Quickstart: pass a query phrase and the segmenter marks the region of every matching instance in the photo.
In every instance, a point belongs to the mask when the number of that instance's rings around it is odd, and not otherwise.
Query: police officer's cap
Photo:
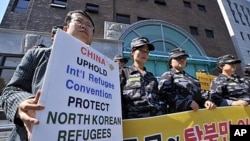
[[[149,44],[149,40],[145,37],[138,37],[134,39],[133,39],[131,43],[131,49],[134,50],[135,50],[145,45],[147,45],[149,47],[149,51],[153,51],[155,49],[154,44],[153,46],[150,42]]]
[[[173,58],[177,58],[183,56],[189,57],[189,56],[185,51],[184,49],[180,48],[176,48],[172,50],[169,52],[169,60],[168,64],[171,69],[171,64],[170,66],[171,61]]]
[[[225,55],[217,58],[217,64],[220,66],[226,64],[236,64],[241,63],[241,60],[237,59],[232,55],[228,54],[229,55]]]
[[[128,61],[128,59],[123,57],[122,55],[116,55],[113,59],[113,61],[117,62],[116,61],[118,60],[123,61],[125,63],[129,62]]]
[[[185,56],[188,57],[189,55],[185,52],[186,51],[181,48],[176,48],[172,50],[171,50],[169,54],[170,59],[175,58],[177,58],[181,56]]]

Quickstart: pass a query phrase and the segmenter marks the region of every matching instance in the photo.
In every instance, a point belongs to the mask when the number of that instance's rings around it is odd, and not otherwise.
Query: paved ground
[[[6,140],[10,132],[11,131],[7,131],[5,130],[10,130],[10,127],[13,127],[10,125],[12,125],[10,121],[6,120],[0,120],[0,141],[8,141]]]

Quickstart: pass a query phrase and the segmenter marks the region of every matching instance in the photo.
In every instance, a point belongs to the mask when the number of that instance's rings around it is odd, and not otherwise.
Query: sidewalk
[[[10,133],[13,124],[9,121],[7,120],[0,120],[0,141],[7,141],[7,138]]]

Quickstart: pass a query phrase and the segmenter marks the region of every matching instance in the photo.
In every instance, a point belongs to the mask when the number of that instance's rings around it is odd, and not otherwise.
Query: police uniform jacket
[[[200,107],[204,108],[205,97],[202,97],[201,89],[200,86],[200,82],[195,78],[194,78],[185,72],[186,71],[181,72],[174,69],[171,70],[166,72],[161,76],[159,84],[159,90],[161,97],[160,99],[165,101],[169,106],[169,111],[170,113],[186,111],[191,109],[190,105],[193,100],[197,102],[197,103]]]
[[[232,102],[236,100],[243,100],[250,101],[250,93],[249,81],[245,80],[244,78],[240,78],[238,75],[234,75],[230,78],[223,74],[219,74],[217,77],[212,80],[210,88],[210,92],[212,101],[218,106],[227,106],[231,105]]]
[[[121,87],[122,101],[123,117],[124,119],[133,118],[138,118],[142,117],[153,116],[155,108],[154,103],[156,101],[158,93],[158,82],[157,80],[152,73],[146,71],[146,67],[145,69],[144,67],[145,73],[143,76],[134,65],[131,66],[120,70],[120,77]]]
[[[24,127],[23,123],[19,117],[18,118],[17,112],[19,104],[25,100],[32,98],[34,98],[37,91],[37,90],[41,89],[44,76],[47,65],[51,51],[51,48],[33,48],[28,50],[17,67],[10,81],[7,85],[5,89],[3,90],[0,102],[8,120],[13,121],[16,126],[16,127],[11,134],[11,139],[9,140],[16,140],[27,141],[27,133]]]

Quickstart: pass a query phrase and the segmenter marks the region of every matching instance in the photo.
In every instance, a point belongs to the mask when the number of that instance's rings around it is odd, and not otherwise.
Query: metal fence
[[[3,111],[0,105],[0,141],[7,141],[8,137],[9,136],[11,132],[14,127],[14,124],[7,120]],[[1,99],[1,95],[0,97]]]
[[[2,122],[6,122],[6,124],[1,124],[0,127],[0,141],[7,141],[8,137],[10,134],[10,133],[14,127],[14,124],[7,124],[7,122],[5,121],[0,121]]]
[[[13,73],[20,61],[23,56],[23,54],[14,54],[4,53],[0,53],[0,77],[3,81],[5,83],[10,80],[10,79],[13,74]],[[0,107],[0,141],[7,141],[7,139],[10,134],[10,133],[14,127],[14,124],[7,120],[1,107],[1,104]],[[5,85],[5,84],[0,83],[0,98],[1,96],[1,92],[3,89]]]

